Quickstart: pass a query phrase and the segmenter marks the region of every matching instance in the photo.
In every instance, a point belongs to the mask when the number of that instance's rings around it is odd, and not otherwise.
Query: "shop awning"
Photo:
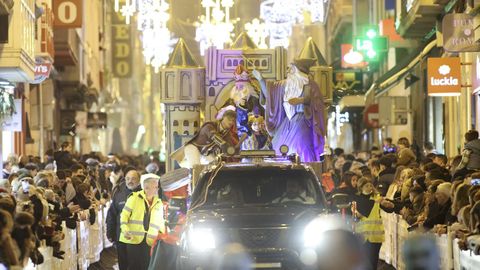
[[[382,93],[382,92],[387,90],[390,86],[403,78],[408,72],[411,69],[417,64],[435,47],[437,42],[436,38],[434,38],[429,41],[423,44],[416,48],[413,52],[403,59],[396,65],[391,69],[378,78],[372,85],[368,91],[367,90],[366,96],[370,94],[372,90],[374,92],[376,97]]]

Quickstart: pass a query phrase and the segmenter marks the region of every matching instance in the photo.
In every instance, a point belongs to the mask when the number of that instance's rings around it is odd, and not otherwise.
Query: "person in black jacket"
[[[70,152],[71,152],[72,148],[71,144],[68,142],[64,142],[61,146],[61,150],[54,153],[54,160],[56,161],[57,169],[60,170],[70,169],[72,165],[73,165],[77,162],[76,161],[72,156]]]
[[[120,184],[114,189],[112,198],[112,202],[109,209],[108,209],[106,221],[107,229],[107,238],[113,243],[115,243],[117,251],[119,268],[120,270],[127,269],[128,263],[126,260],[127,256],[126,244],[122,243],[118,241],[120,236],[120,215],[127,200],[127,199],[131,193],[141,190],[140,181],[140,174],[136,170],[132,169],[126,173],[124,182]]]

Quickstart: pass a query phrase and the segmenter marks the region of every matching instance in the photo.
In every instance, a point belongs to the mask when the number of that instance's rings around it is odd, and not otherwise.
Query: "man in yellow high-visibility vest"
[[[143,270],[148,268],[150,257],[150,248],[159,233],[165,232],[165,224],[163,212],[163,205],[161,201],[158,197],[159,181],[159,176],[152,174],[145,174],[141,176],[141,185],[143,190],[132,193],[127,200],[120,217],[121,227],[121,233],[119,241],[127,244],[128,269]]]

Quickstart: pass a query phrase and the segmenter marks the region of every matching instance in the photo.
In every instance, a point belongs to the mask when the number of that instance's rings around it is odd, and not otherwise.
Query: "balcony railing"
[[[53,13],[46,3],[42,3],[45,12],[41,19],[41,46],[40,48],[41,52],[36,56],[41,56],[48,59],[48,60],[53,61],[55,53],[54,43],[53,22]]]

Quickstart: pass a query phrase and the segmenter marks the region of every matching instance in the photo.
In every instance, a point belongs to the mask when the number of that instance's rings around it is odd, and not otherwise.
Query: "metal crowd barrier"
[[[397,269],[398,270],[404,270],[405,268],[402,251],[403,244],[409,235],[407,222],[399,215],[382,212],[382,217],[385,229],[385,241],[382,246],[380,253],[380,258]],[[452,232],[440,236],[436,235],[437,245],[440,251],[441,263],[440,270],[476,270],[480,269],[480,255],[474,255],[473,252],[460,250],[458,244],[459,240],[454,238]]]
[[[44,262],[39,265],[35,265],[29,260],[28,265],[23,269],[32,270],[86,270],[92,264],[100,260],[100,255],[104,248],[112,247],[112,243],[106,238],[106,217],[110,202],[103,206],[97,211],[95,223],[91,225],[88,219],[88,211],[83,212],[87,215],[87,219],[83,221],[77,221],[77,228],[73,230],[65,227],[65,221],[62,226],[65,237],[61,242],[61,249],[65,252],[63,260],[53,257],[53,251],[52,247],[48,247],[43,244],[39,249],[44,258]]]

